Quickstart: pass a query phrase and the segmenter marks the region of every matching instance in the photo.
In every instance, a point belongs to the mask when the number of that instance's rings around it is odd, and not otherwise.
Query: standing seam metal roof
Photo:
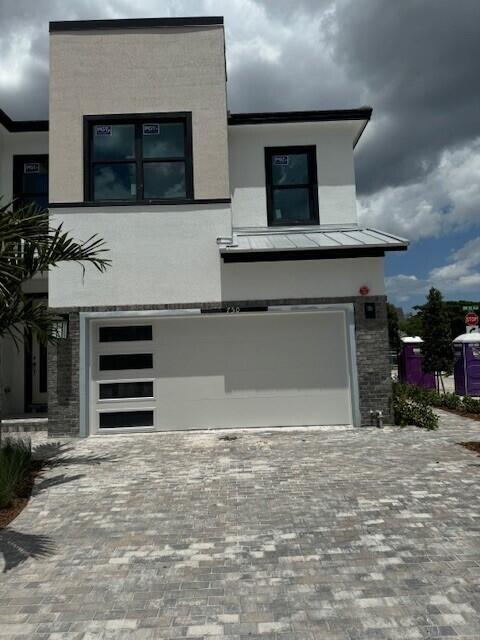
[[[306,250],[357,249],[370,249],[379,248],[386,251],[407,249],[409,240],[374,229],[365,228],[343,229],[315,229],[311,228],[293,229],[289,228],[277,229],[235,229],[231,239],[219,239],[220,253],[284,251]]]

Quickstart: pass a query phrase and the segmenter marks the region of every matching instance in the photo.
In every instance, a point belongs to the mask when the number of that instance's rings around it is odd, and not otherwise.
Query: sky
[[[211,15],[224,15],[226,32],[229,109],[233,112],[344,108],[372,105],[374,114],[355,152],[359,224],[388,231],[408,238],[412,243],[407,253],[386,254],[386,281],[389,300],[407,310],[423,301],[430,286],[437,286],[447,299],[480,299],[480,0],[134,0],[0,0],[0,107],[15,119],[42,119],[48,117],[48,21],[53,20]]]

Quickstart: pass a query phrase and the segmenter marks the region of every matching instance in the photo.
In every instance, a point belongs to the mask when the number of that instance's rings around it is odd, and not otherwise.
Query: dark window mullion
[[[307,188],[307,189],[312,187],[311,183],[298,183],[300,184],[282,185],[272,185],[273,190],[274,189],[281,189],[286,190],[288,189]]]
[[[181,162],[185,163],[185,158],[183,157],[149,157],[147,158],[142,158],[143,163],[156,162],[154,163],[167,162],[171,162],[169,163],[177,162]]]
[[[144,188],[143,165],[143,121],[140,120],[135,123],[135,142],[136,176],[136,199],[143,201],[144,197]]]

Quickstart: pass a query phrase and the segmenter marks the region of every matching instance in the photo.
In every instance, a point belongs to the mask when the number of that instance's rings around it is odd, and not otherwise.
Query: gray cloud
[[[382,0],[363,0],[359,2],[340,0],[337,5],[337,20],[340,27],[334,45],[339,65],[345,68],[351,78],[361,78],[364,88],[364,99],[375,107],[376,119],[372,134],[367,137],[359,151],[358,176],[363,193],[370,193],[386,186],[420,180],[435,167],[443,149],[466,142],[480,133],[480,84],[478,80],[480,4],[477,0],[463,0],[453,3],[449,0],[405,0],[388,4]]]

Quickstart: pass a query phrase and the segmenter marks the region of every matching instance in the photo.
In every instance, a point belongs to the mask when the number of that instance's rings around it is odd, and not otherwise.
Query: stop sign
[[[465,324],[468,326],[474,326],[478,325],[479,319],[478,315],[474,312],[470,312],[465,315]]]

